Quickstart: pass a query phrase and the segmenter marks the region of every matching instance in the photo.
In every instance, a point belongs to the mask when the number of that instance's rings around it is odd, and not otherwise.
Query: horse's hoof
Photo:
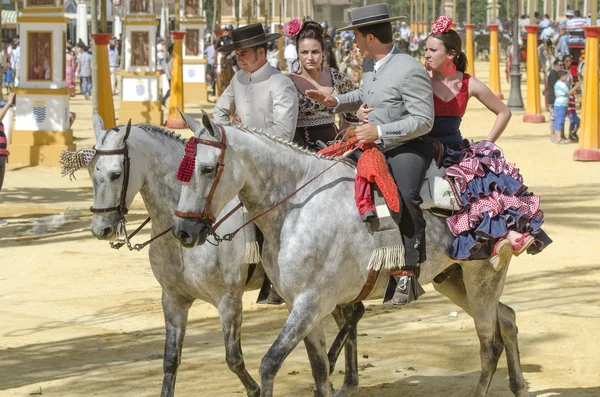
[[[358,390],[358,386],[351,386],[343,385],[334,395],[334,397],[349,397],[354,396],[357,394]]]

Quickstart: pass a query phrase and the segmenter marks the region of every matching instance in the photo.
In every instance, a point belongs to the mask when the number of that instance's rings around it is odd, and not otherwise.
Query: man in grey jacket
[[[420,205],[422,201],[419,193],[424,181],[426,171],[434,155],[434,149],[429,140],[423,137],[432,129],[434,119],[433,96],[429,75],[418,61],[394,46],[391,22],[400,18],[390,18],[385,4],[377,4],[351,10],[351,25],[339,30],[354,30],[355,41],[363,59],[363,85],[360,89],[335,97],[319,91],[307,91],[307,95],[327,106],[334,107],[336,112],[356,111],[362,106],[369,109],[368,122],[356,128],[356,136],[361,143],[378,143],[385,156],[399,191],[402,205],[401,214],[392,215],[400,227],[406,252],[405,267],[415,267],[425,261],[425,222]],[[406,278],[400,278],[392,303],[403,304],[408,302],[408,283]]]
[[[250,127],[263,129],[267,133],[277,136],[288,141],[292,141],[295,131],[298,112],[298,102],[296,89],[291,79],[286,76],[267,62],[267,43],[280,37],[280,34],[265,34],[263,26],[259,23],[246,26],[233,30],[231,34],[232,43],[219,48],[218,52],[226,52],[235,51],[240,69],[233,77],[230,84],[218,100],[214,109],[214,120],[221,124],[230,124],[232,120]]]

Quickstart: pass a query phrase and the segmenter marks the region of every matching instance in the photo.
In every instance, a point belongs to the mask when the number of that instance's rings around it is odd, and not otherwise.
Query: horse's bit
[[[111,248],[119,250],[125,243],[130,251],[135,250],[139,251],[156,239],[167,233],[172,228],[170,228],[141,244],[136,244],[132,246],[129,239],[133,237],[152,219],[148,217],[131,235],[127,235],[125,215],[129,212],[126,203],[126,198],[129,181],[130,167],[130,160],[128,152],[127,139],[130,133],[131,127],[131,121],[128,122],[124,139],[124,146],[122,149],[108,150],[97,150],[94,145],[95,154],[99,156],[106,155],[124,155],[123,166],[124,170],[123,177],[123,184],[119,204],[113,207],[101,208],[90,207],[90,212],[95,214],[102,213],[117,212],[123,224],[123,229],[125,234],[124,241],[110,242]]]

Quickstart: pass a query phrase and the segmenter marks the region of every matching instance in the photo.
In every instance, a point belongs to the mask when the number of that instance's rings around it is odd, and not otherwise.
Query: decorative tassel
[[[186,145],[185,150],[185,154],[181,161],[178,171],[177,176],[178,181],[186,182],[190,182],[192,176],[194,172],[195,167],[196,153],[197,155],[196,147],[196,143],[194,137],[191,137]]]
[[[259,264],[261,260],[259,244],[255,241],[246,242],[246,250],[244,259],[242,264]]]

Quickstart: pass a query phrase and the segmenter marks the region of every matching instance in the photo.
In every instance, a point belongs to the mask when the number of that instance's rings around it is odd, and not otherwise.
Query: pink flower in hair
[[[435,22],[432,26],[432,32],[435,34],[442,34],[448,32],[451,28],[452,23],[452,19],[449,17],[445,15],[441,15]]]
[[[283,25],[283,33],[288,37],[293,37],[297,35],[301,29],[303,24],[301,19],[299,18],[295,18],[287,22]]]

